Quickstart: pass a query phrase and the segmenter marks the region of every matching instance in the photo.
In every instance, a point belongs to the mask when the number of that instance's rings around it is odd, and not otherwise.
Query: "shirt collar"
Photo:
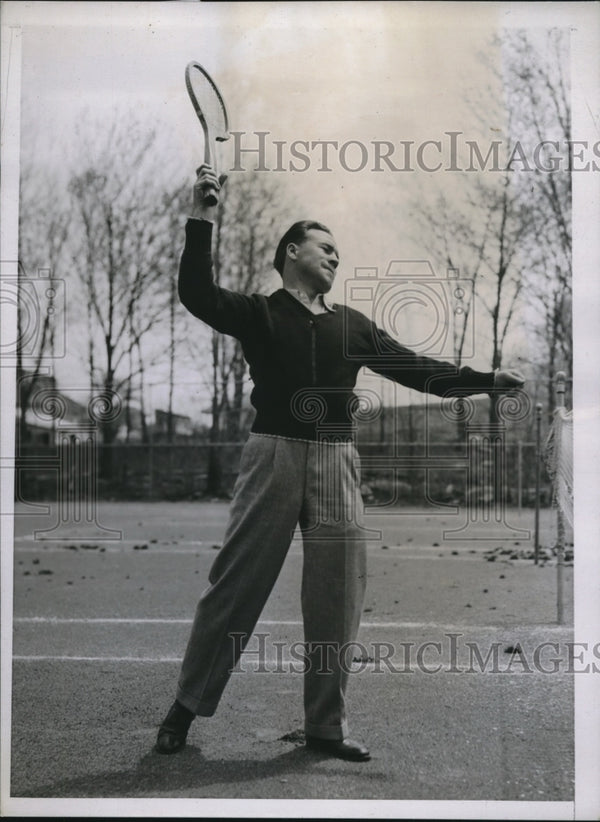
[[[311,311],[314,311],[315,304],[318,306],[323,308],[327,311],[333,313],[335,312],[335,306],[326,299],[323,293],[318,294],[313,303],[311,303],[307,295],[298,289],[284,287],[284,289]]]

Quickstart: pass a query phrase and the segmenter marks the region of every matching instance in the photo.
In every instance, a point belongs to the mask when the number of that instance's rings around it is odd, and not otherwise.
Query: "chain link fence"
[[[209,487],[209,472],[217,468],[220,496],[231,496],[244,443],[124,444],[102,445],[84,437],[72,435],[51,446],[33,445],[21,446],[15,461],[16,479],[16,499],[22,502],[47,501],[66,498],[126,500],[194,500],[216,495]],[[428,502],[459,503],[478,500],[485,501],[494,494],[494,475],[499,476],[504,500],[511,506],[530,507],[535,506],[537,453],[535,443],[524,441],[501,443],[501,455],[487,443],[476,440],[459,444],[420,442],[394,444],[365,442],[357,444],[362,466],[362,493],[367,502],[393,504]],[[539,501],[544,507],[551,504],[551,482],[543,470]]]

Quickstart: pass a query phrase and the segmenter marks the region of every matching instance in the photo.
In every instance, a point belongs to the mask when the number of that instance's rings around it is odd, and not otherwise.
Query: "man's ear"
[[[298,248],[296,244],[292,243],[288,243],[286,250],[287,255],[293,260],[297,260],[297,252]]]

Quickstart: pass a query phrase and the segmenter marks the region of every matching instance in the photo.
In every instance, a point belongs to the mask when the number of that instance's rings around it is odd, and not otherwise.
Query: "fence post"
[[[538,565],[539,559],[539,541],[540,497],[541,465],[541,429],[542,407],[542,403],[537,403],[536,408],[536,464],[535,487],[535,525],[534,558],[534,564]]]
[[[564,554],[565,532],[564,519],[559,500],[557,507],[557,618],[558,624],[562,624],[564,620],[563,579],[564,573]],[[556,374],[556,408],[563,408],[565,403],[566,374],[562,370]]]

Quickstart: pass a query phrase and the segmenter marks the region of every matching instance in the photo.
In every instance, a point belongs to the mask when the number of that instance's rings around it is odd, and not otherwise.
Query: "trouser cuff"
[[[177,701],[183,706],[196,715],[207,717],[213,716],[218,705],[203,702],[178,688],[176,697]]]
[[[331,726],[333,725],[319,725],[306,722],[305,725],[305,734],[308,736],[312,736],[324,739],[337,740],[342,740],[348,737],[348,727],[347,722],[344,721],[341,725]]]

